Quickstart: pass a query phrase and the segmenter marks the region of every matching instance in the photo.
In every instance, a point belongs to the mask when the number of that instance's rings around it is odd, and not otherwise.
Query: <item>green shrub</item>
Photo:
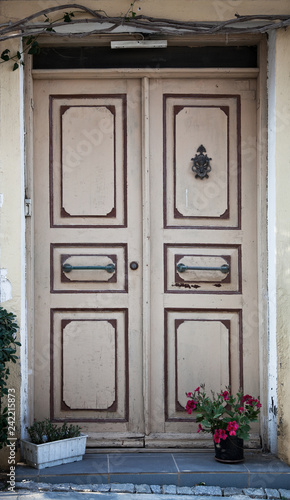
[[[10,371],[7,365],[10,362],[16,363],[18,357],[16,353],[17,346],[22,345],[15,340],[17,332],[19,327],[15,321],[15,315],[0,307],[0,449],[9,444],[9,439],[8,410],[7,406],[2,409],[2,401],[3,397],[8,394],[7,382]]]
[[[60,427],[53,423],[48,419],[43,420],[45,421],[36,421],[31,427],[27,428],[28,433],[30,437],[31,442],[35,444],[42,444],[46,442],[51,442],[68,438],[79,437],[81,428],[76,425],[70,425],[68,426],[66,422]]]

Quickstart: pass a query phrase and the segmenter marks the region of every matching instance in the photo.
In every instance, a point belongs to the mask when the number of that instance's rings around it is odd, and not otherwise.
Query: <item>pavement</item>
[[[65,492],[41,492],[37,493],[33,492],[20,493],[16,492],[14,493],[2,493],[0,498],[11,498],[17,500],[49,500],[47,499],[65,500],[69,499],[74,500],[135,500],[148,500],[148,495],[144,494],[111,493],[105,493]],[[161,495],[155,494],[150,496],[150,500],[172,500],[176,500],[176,495]],[[178,495],[178,500],[189,500],[189,495]],[[220,497],[208,496],[206,500],[220,500]],[[234,497],[229,497],[233,500],[238,500],[242,497],[236,496]],[[205,500],[204,497],[194,497],[195,500]],[[251,500],[250,497],[246,499]]]
[[[46,500],[50,499],[63,500],[69,499],[76,500],[185,500],[191,499],[197,500],[222,500],[222,497],[227,500],[250,500],[254,499],[285,500],[290,500],[290,490],[282,489],[270,489],[254,488],[240,489],[232,487],[222,489],[218,486],[210,487],[199,485],[192,488],[188,487],[177,487],[174,485],[155,485],[155,489],[147,485],[120,484],[104,485],[71,485],[67,484],[55,485],[31,483],[25,485],[15,483],[15,491],[4,491],[0,492],[0,498],[7,498],[27,500],[33,499],[38,500]],[[155,494],[154,489],[159,492]]]
[[[0,491],[0,499],[5,498],[28,500],[68,499],[85,500],[184,500],[220,500],[223,496],[230,500],[249,500],[253,499],[290,500],[290,467],[273,455],[255,451],[246,451],[244,463],[226,464],[215,462],[212,451],[159,451],[137,450],[129,452],[108,450],[97,453],[87,453],[81,461],[38,470],[21,463],[16,468],[15,484],[10,483],[10,490]]]

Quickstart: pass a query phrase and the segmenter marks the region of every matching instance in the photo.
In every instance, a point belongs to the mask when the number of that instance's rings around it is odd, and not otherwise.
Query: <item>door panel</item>
[[[256,158],[250,146],[256,133],[255,80],[147,79],[110,79],[35,81],[35,312],[35,417],[77,422],[89,433],[91,446],[195,446],[201,443],[193,419],[186,414],[186,393],[204,382],[208,390],[218,390],[226,385],[258,394],[259,383],[258,370],[256,208]],[[150,310],[150,327],[143,331],[143,316]],[[150,189],[141,185],[145,178],[149,179]],[[150,240],[150,256],[144,249]],[[137,268],[129,266],[132,261],[137,262]],[[149,290],[149,305],[145,302]]]
[[[182,428],[182,421],[192,421],[184,411],[187,400],[184,388],[189,387],[197,381],[204,381],[212,390],[217,391],[226,386],[239,387],[241,376],[241,361],[240,357],[241,325],[240,311],[202,310],[183,310],[165,309],[165,372],[166,376],[165,381],[165,416],[167,422],[177,421]]]
[[[50,389],[51,395],[52,414],[54,419],[80,419],[84,422],[98,420],[117,422],[128,422],[128,331],[127,310],[119,311],[112,310],[100,311],[83,309],[65,310],[57,309],[51,311],[51,341],[53,365]]]
[[[127,167],[126,128],[127,109],[126,95],[89,95],[85,97],[81,95],[50,95],[50,130],[51,218],[53,227],[66,226],[80,227],[89,226],[126,226],[126,199]]]
[[[156,447],[169,445],[198,446],[200,441],[196,426],[186,412],[186,394],[204,382],[208,391],[230,385],[235,393],[242,386],[246,392],[259,394],[258,364],[257,295],[256,202],[256,156],[246,148],[255,137],[256,119],[255,82],[249,80],[242,83],[230,80],[161,80],[151,81],[150,105],[151,119],[151,195],[151,290],[152,294],[151,345],[151,434],[146,439],[147,445]],[[207,167],[206,175],[195,166]],[[159,187],[163,186],[163,198]]]
[[[105,293],[126,293],[128,290],[128,253],[127,244],[113,244],[109,245],[95,244],[78,244],[51,244],[51,251],[52,274],[51,279],[51,291],[55,293],[94,293],[98,292]],[[91,267],[89,274],[87,269],[75,269],[75,267],[81,267],[86,268],[87,265]]]
[[[140,194],[141,186],[141,143],[140,80],[117,80],[93,82],[80,80],[72,82],[61,81],[35,82],[35,172],[34,176],[35,226],[35,378],[35,418],[44,418],[49,416],[56,422],[78,422],[90,436],[89,445],[102,441],[104,446],[121,441],[132,446],[143,445],[144,424],[142,390],[142,289],[141,268],[132,271],[128,264],[132,261],[142,262],[142,235]]]
[[[193,293],[222,294],[230,292],[241,292],[241,245],[189,244],[164,244],[165,274],[165,284],[164,289],[165,293],[186,293],[190,290]]]
[[[166,209],[165,218],[165,227],[221,227],[234,228],[239,227],[240,215],[240,165],[239,149],[240,135],[238,117],[240,110],[240,96],[199,95],[181,94],[177,95],[163,94],[164,108],[164,122],[165,162],[164,166],[165,188],[164,196]],[[207,177],[201,178],[192,171],[193,159],[202,155],[211,158],[212,169]],[[201,146],[205,148],[205,153],[198,153]]]

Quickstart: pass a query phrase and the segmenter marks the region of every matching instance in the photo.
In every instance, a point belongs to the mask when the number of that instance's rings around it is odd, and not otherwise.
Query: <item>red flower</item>
[[[202,424],[199,424],[197,432],[198,433],[202,431],[203,431],[203,429],[201,425]]]
[[[237,430],[239,426],[236,421],[231,421],[233,422],[229,422],[227,428],[228,433],[229,431],[229,435],[234,436],[236,435],[236,430]]]
[[[229,392],[228,391],[224,391],[222,394],[223,398],[225,401],[229,400]]]
[[[226,434],[225,430],[220,429],[216,429],[214,435],[214,442],[219,444],[221,439],[225,440],[227,438],[227,434]]]
[[[259,400],[257,399],[252,399],[252,403],[251,406],[256,406],[257,408],[261,408],[262,406]]]
[[[220,438],[224,440],[227,438],[227,435],[225,430],[220,430]]]
[[[214,442],[216,443],[220,443],[220,439],[219,430],[216,429],[214,435]]]
[[[243,396],[242,399],[242,404],[246,402],[247,403],[252,400],[253,400],[252,396],[251,396],[248,394],[247,394]]]
[[[245,411],[246,411],[244,407],[239,407],[238,411],[241,413]]]
[[[247,400],[245,400],[245,404],[249,406],[256,406],[257,408],[261,408],[262,406],[259,400],[257,399],[255,399],[251,396],[247,395]]]
[[[200,387],[197,387],[194,392],[197,392],[199,395],[200,389]]]
[[[189,391],[186,395],[188,396],[186,397],[191,397],[192,395],[191,391],[190,393]]]
[[[195,401],[193,400],[188,400],[186,407],[186,409],[187,413],[191,414],[194,409],[195,409],[197,405]]]

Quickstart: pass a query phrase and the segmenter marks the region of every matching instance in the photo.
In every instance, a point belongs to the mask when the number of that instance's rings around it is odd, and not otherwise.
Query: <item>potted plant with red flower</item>
[[[258,420],[261,404],[259,400],[254,398],[248,394],[244,395],[242,391],[238,392],[235,396],[231,395],[229,387],[219,393],[215,393],[211,390],[211,397],[205,394],[205,385],[201,384],[195,391],[186,393],[189,399],[186,406],[186,410],[190,415],[194,410],[196,421],[199,425],[197,432],[207,432],[212,434],[215,447],[215,456],[216,460],[230,463],[243,461],[244,457],[243,444],[243,440],[249,439],[250,423]]]

